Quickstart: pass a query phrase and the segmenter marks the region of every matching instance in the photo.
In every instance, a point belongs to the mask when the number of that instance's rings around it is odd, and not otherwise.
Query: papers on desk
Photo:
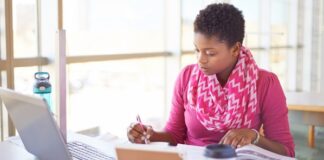
[[[245,160],[245,156],[247,158],[249,158],[264,160],[295,160],[295,158],[293,158],[285,156],[280,155],[269,151],[259,147],[255,145],[248,145],[241,148],[236,149],[236,152],[238,156],[244,158]]]
[[[6,140],[9,142],[13,144],[18,146],[19,147],[25,148],[24,147],[24,145],[22,141],[19,136],[12,136],[14,137],[10,137]]]
[[[255,160],[295,160],[295,158],[288,157],[277,154],[266,150],[254,145],[249,145],[236,149],[236,152],[238,157],[235,159],[240,160],[252,159]],[[181,152],[184,160],[193,160],[202,159],[207,158],[203,156],[205,147],[196,146],[186,145],[179,144],[177,147],[179,152]]]
[[[186,145],[182,144],[178,144],[177,147],[178,151],[183,154],[182,155],[182,156],[184,160],[195,160],[204,159],[207,157],[204,157],[204,151],[205,147],[198,146]]]
[[[36,157],[29,153],[23,148],[20,147],[15,144],[12,143],[8,141],[4,141],[6,142],[0,142],[0,160],[37,160],[37,157]]]

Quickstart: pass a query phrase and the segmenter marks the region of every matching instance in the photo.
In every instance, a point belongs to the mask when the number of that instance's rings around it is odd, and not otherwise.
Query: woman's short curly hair
[[[194,33],[201,33],[209,37],[215,36],[221,40],[227,42],[228,46],[233,46],[237,42],[242,43],[244,38],[245,26],[245,21],[241,11],[237,9],[237,8],[230,4],[224,3],[217,3],[208,5],[205,9],[200,10],[199,14],[196,17],[194,24]]]

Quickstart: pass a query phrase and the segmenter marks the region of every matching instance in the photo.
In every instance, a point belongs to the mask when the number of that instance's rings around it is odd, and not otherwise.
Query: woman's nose
[[[202,53],[199,52],[197,56],[198,60],[198,62],[204,64],[208,62],[208,60],[206,56]]]

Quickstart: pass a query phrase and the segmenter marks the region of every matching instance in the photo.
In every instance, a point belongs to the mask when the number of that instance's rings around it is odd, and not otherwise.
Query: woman
[[[144,140],[168,142],[172,144],[182,143],[201,146],[213,143],[218,143],[229,144],[235,147],[240,147],[251,143],[268,150],[279,154],[294,157],[294,143],[289,128],[286,103],[284,94],[279,81],[276,75],[270,72],[258,68],[249,50],[242,45],[244,34],[244,19],[240,10],[229,4],[211,4],[199,12],[194,23],[194,44],[196,48],[198,63],[185,67],[180,73],[177,79],[173,95],[172,107],[169,119],[163,132],[154,131],[150,126],[134,124],[129,127],[128,134],[129,140],[135,143],[144,143]],[[258,131],[263,125],[264,135],[260,135]]]

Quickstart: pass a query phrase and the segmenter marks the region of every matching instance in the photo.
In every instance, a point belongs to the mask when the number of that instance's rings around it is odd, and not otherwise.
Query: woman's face
[[[220,41],[216,36],[208,37],[198,32],[199,33],[195,33],[194,40],[194,44],[196,48],[196,52],[197,56],[198,64],[202,72],[207,75],[220,74],[220,75],[225,72],[226,75],[226,73],[230,73],[236,63],[238,55],[239,55],[240,43],[237,43],[231,47],[228,46],[226,42]]]

